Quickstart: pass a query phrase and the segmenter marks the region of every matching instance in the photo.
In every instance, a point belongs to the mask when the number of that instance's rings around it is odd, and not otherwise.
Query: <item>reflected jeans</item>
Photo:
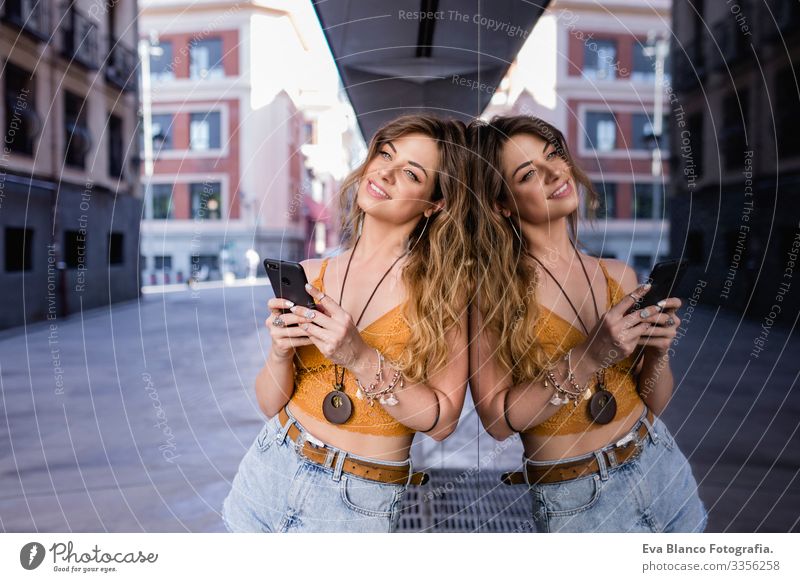
[[[595,452],[564,460],[564,462],[595,456],[600,464],[600,471],[592,475],[557,483],[539,484],[530,486],[534,522],[539,532],[703,532],[707,523],[707,512],[697,492],[697,485],[688,462],[663,421],[656,417],[651,427],[645,418],[639,420],[649,427],[640,452],[636,457],[621,465],[609,468],[604,456]],[[546,465],[552,462],[525,461],[532,465]]]

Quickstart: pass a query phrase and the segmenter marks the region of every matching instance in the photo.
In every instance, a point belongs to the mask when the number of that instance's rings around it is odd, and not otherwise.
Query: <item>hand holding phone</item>
[[[678,260],[670,260],[657,263],[653,268],[646,282],[650,283],[651,287],[645,295],[632,305],[625,314],[657,304],[659,301],[675,296],[674,291],[678,286],[686,270],[688,262],[685,258]]]
[[[275,259],[265,259],[263,264],[272,285],[275,297],[290,300],[296,305],[300,305],[312,308],[316,307],[314,300],[305,289],[305,285],[308,283],[305,271],[300,263]],[[288,312],[284,308],[283,313]]]

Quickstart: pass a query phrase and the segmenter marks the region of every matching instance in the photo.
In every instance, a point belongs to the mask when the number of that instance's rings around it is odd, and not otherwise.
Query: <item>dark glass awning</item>
[[[382,123],[403,113],[430,112],[471,120],[482,112],[549,1],[501,0],[316,0],[314,6],[364,136],[368,139]]]

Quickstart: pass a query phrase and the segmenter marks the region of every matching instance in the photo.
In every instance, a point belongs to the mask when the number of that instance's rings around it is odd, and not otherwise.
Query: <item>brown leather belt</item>
[[[543,484],[560,482],[574,479],[601,472],[596,455],[588,458],[566,463],[555,463],[547,465],[531,465],[526,462],[524,470],[527,474],[527,483],[533,484]],[[648,433],[648,429],[644,422],[641,422],[633,438],[624,444],[605,448],[599,451],[603,456],[607,467],[613,467],[621,465],[637,456],[641,450],[641,446]],[[504,484],[513,485],[526,483],[525,473],[520,471],[505,473],[501,476],[501,480]],[[651,427],[654,420],[654,415],[649,409],[646,417]]]
[[[366,479],[384,483],[404,485],[408,483],[412,485],[423,485],[428,481],[429,477],[427,473],[421,472],[412,473],[409,478],[410,465],[403,467],[366,461],[353,458],[348,455],[345,459],[342,466],[342,472]],[[328,452],[335,449],[326,445],[319,446],[306,439],[302,439],[303,445],[299,453],[312,462],[327,467]],[[293,421],[288,428],[287,436],[297,445],[301,432]],[[279,422],[285,426],[289,418],[284,408],[279,411]]]

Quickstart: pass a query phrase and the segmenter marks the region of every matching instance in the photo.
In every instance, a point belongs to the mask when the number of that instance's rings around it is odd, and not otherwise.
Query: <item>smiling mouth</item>
[[[559,198],[564,196],[569,193],[570,185],[569,181],[567,181],[549,196],[548,195],[548,199]]]
[[[383,199],[391,199],[391,197],[383,190],[376,185],[372,180],[368,180],[367,188],[370,193],[375,197]]]

